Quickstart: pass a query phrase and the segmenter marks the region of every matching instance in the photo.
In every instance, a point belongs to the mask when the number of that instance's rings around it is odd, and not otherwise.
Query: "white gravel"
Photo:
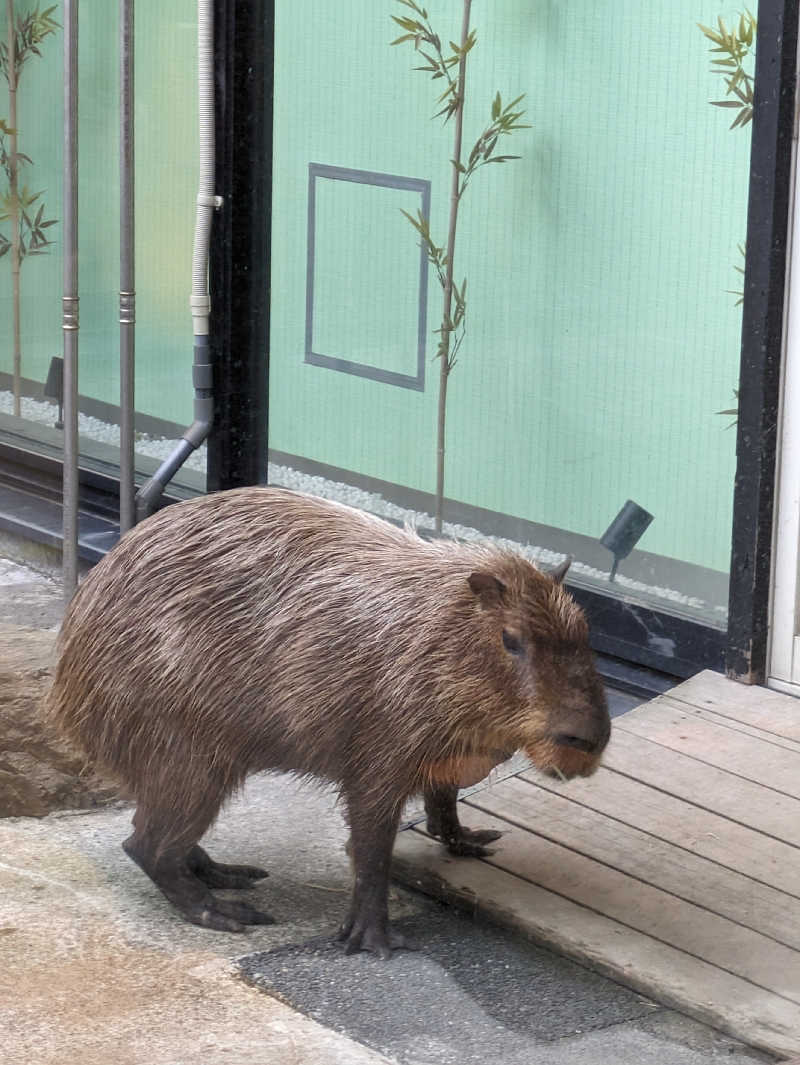
[[[289,467],[270,463],[268,473],[269,483],[340,502],[418,529],[434,529],[434,519],[430,514],[401,507],[383,498],[380,494],[360,489],[351,485],[300,472]],[[703,600],[669,588],[647,584],[618,573],[614,581],[618,589],[637,595],[660,599],[690,610],[713,611],[723,620],[727,612],[726,606],[710,604]],[[489,537],[474,528],[446,522],[443,527],[447,534],[461,541],[490,541],[519,552],[544,568],[551,568],[563,560],[565,555],[540,546],[519,543],[499,537]],[[99,442],[119,447],[119,426],[79,413],[79,433]],[[177,440],[137,433],[135,446],[138,453],[160,460],[167,458],[176,446]],[[23,398],[21,407],[23,418],[52,426],[56,419],[57,407],[49,402]],[[572,562],[570,573],[581,578],[582,582],[608,584],[609,571],[596,569],[576,559]],[[189,456],[185,464],[187,468],[203,473],[206,469],[206,448],[202,446]],[[0,413],[13,413],[12,393],[0,391]]]

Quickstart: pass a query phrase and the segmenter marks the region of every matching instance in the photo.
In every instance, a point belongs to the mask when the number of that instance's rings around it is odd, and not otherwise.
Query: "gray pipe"
[[[199,181],[192,264],[191,312],[193,317],[194,349],[193,381],[194,387],[194,421],[171,454],[136,495],[136,518],[141,521],[156,508],[166,485],[191,452],[200,446],[211,431],[213,416],[212,368],[209,351],[209,318],[208,267],[210,236],[213,211],[222,205],[222,198],[214,194],[215,145],[214,128],[213,0],[198,0],[198,88],[199,122]]]
[[[134,409],[135,381],[135,209],[134,125],[134,0],[119,0],[120,66],[120,279],[119,306],[120,338],[120,533],[123,534],[135,524]]]
[[[63,282],[62,317],[64,366],[63,387],[64,452],[63,457],[63,589],[65,598],[69,599],[77,585],[78,571],[78,519],[79,485],[78,458],[79,449],[78,428],[78,341],[79,319],[78,268],[78,0],[64,0],[64,48],[63,81],[64,106],[63,147]]]

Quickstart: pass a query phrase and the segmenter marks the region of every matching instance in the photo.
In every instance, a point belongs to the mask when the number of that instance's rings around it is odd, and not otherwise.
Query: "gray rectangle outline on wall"
[[[305,354],[304,362],[320,366],[389,384],[424,392],[425,382],[425,361],[427,317],[428,261],[424,247],[420,248],[417,370],[416,375],[405,374],[319,353],[313,350],[313,338],[316,187],[316,179],[320,177],[401,190],[418,192],[421,197],[421,207],[424,217],[428,218],[430,210],[431,183],[427,180],[314,163],[309,163],[309,169]]]

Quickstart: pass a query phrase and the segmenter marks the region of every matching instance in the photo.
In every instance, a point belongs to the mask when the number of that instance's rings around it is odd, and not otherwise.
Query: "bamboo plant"
[[[716,30],[698,23],[699,30],[714,44],[709,51],[717,57],[711,60],[711,72],[722,76],[725,86],[725,99],[710,101],[712,106],[733,110],[735,113],[729,129],[744,128],[749,124],[753,117],[754,78],[747,68],[750,64],[755,44],[757,29],[757,18],[746,9],[739,17],[738,25],[729,28],[724,20],[719,16]],[[738,390],[733,390],[737,407],[718,411],[718,415],[731,416],[735,419],[727,427],[735,425],[738,414]],[[745,245],[739,244],[738,248],[743,264],[733,268],[744,277]],[[744,298],[744,292],[727,290],[737,297],[735,305],[740,307]]]
[[[8,86],[8,121],[0,120],[0,167],[5,175],[7,183],[5,190],[0,190],[0,223],[10,223],[10,237],[0,231],[0,257],[10,253],[12,284],[13,374],[13,391],[14,415],[20,415],[21,388],[20,268],[27,256],[44,254],[51,243],[45,231],[58,220],[46,218],[43,191],[32,192],[26,183],[20,187],[20,169],[22,165],[33,166],[31,158],[19,151],[17,118],[19,86],[23,69],[33,56],[43,57],[39,45],[60,26],[53,17],[57,4],[40,12],[38,5],[32,11],[14,13],[14,0],[6,0],[6,40],[0,40],[0,67]]]
[[[403,212],[420,237],[422,246],[435,271],[443,292],[442,314],[436,356],[440,361],[437,431],[436,489],[435,500],[435,531],[441,534],[444,490],[447,388],[449,376],[456,363],[466,329],[466,278],[458,285],[454,279],[454,258],[460,203],[476,172],[485,165],[507,162],[520,156],[501,154],[496,150],[501,138],[528,127],[520,121],[525,112],[517,108],[524,94],[504,106],[499,91],[491,103],[489,120],[467,154],[463,148],[463,123],[467,78],[467,57],[476,44],[476,32],[470,28],[471,0],[464,0],[460,38],[443,49],[441,38],[432,28],[427,10],[411,0],[396,0],[412,13],[390,16],[404,32],[390,44],[410,43],[424,62],[414,69],[430,74],[432,80],[443,80],[444,88],[436,102],[441,108],[433,115],[453,124],[453,146],[449,218],[446,244],[438,246],[431,235],[429,219],[419,210],[416,217]]]

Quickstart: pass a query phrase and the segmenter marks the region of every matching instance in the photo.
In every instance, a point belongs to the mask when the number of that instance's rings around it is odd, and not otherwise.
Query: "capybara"
[[[273,919],[244,902],[214,897],[209,888],[247,887],[267,873],[257,867],[216,864],[198,844],[228,796],[258,770],[282,770],[334,783],[346,802],[355,877],[351,906],[340,933],[348,952],[366,948],[386,958],[403,940],[389,930],[387,902],[391,852],[403,804],[414,793],[424,793],[429,829],[457,855],[480,855],[497,833],[460,827],[456,809],[457,787],[480,778],[519,748],[543,771],[568,777],[592,773],[609,738],[610,724],[603,688],[594,667],[585,616],[562,585],[563,571],[548,576],[514,553],[487,546],[426,539],[346,506],[274,488],[241,488],[171,505],[131,530],[85,579],[69,604],[59,638],[59,658],[47,710],[62,731],[126,785],[137,805],[125,850],[190,922],[231,932]]]

